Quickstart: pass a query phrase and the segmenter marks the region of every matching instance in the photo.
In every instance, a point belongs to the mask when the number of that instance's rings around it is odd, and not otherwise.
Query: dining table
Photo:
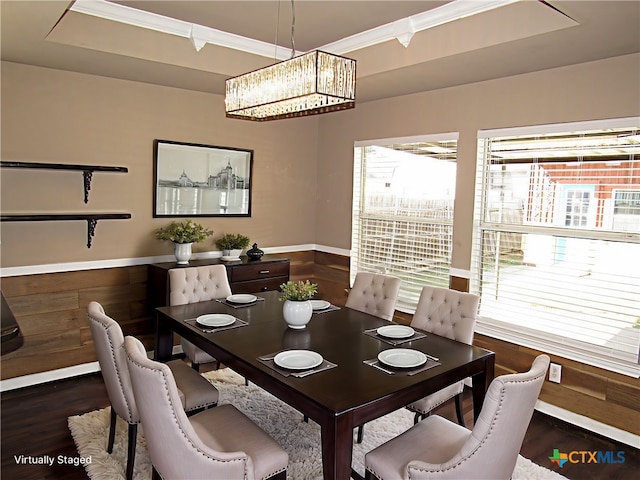
[[[174,334],[184,337],[228,367],[297,410],[304,416],[320,424],[323,473],[324,479],[339,480],[361,477],[351,468],[354,428],[392,412],[460,380],[472,378],[474,420],[479,416],[486,391],[494,375],[495,353],[414,328],[414,334],[407,338],[386,337],[378,334],[378,328],[397,324],[348,307],[333,305],[314,312],[309,323],[302,329],[289,328],[283,317],[283,306],[277,291],[258,293],[253,302],[234,304],[223,299],[182,305],[156,308],[155,359],[166,362],[172,358],[175,343]],[[274,357],[281,352],[302,354],[302,367],[306,359],[304,352],[312,352],[322,363],[306,370],[299,370],[296,364],[274,364]],[[397,350],[422,356],[428,360],[422,365],[382,363],[377,359],[381,353],[390,359]],[[233,324],[218,328],[198,323],[197,318],[227,318],[233,317]]]

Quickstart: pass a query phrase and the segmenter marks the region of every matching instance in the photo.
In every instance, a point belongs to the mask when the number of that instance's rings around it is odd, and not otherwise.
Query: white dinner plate
[[[320,310],[324,310],[330,307],[331,306],[330,302],[329,302],[325,300],[310,300],[312,307],[313,310],[316,311]]]
[[[279,366],[287,369],[296,370],[304,370],[316,367],[322,364],[323,358],[319,353],[307,350],[289,350],[278,353],[274,358],[274,363]]]
[[[411,337],[415,333],[414,329],[408,326],[402,325],[387,325],[377,329],[377,334],[388,338],[392,338],[399,339]]]
[[[258,298],[254,295],[248,294],[235,294],[227,297],[226,300],[232,303],[242,304],[255,302]]]
[[[379,361],[389,366],[399,368],[411,368],[420,366],[427,362],[427,358],[425,354],[417,350],[397,348],[399,349],[390,349],[379,353],[378,358]]]
[[[196,322],[200,325],[208,327],[220,327],[230,325],[235,322],[236,318],[231,315],[225,314],[205,314],[197,317]]]

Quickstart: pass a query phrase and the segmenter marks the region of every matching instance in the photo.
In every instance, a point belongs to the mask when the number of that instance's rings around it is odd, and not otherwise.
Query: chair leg
[[[365,474],[364,479],[367,480],[373,480],[373,477],[370,471],[366,469],[365,470]]]
[[[461,426],[465,426],[464,418],[462,410],[462,393],[455,396],[455,405],[458,422]]]
[[[420,413],[416,413],[414,419],[414,425],[418,423],[419,421],[423,420],[429,416],[431,412],[429,412],[425,414]]]
[[[191,365],[193,369],[197,372],[199,372],[200,366],[201,365],[194,362],[191,362]]]
[[[357,437],[357,443],[360,444],[362,443],[363,439],[363,433],[364,425],[360,425],[358,428]]]
[[[137,434],[137,424],[129,424],[128,435],[128,453],[127,457],[126,480],[133,480],[133,473],[134,467],[136,446]]]
[[[283,471],[278,473],[269,478],[271,479],[269,480],[286,480],[286,476],[287,472],[286,470]]]
[[[309,419],[310,418],[306,415],[303,416],[303,421],[306,423],[308,423]]]
[[[110,425],[108,440],[107,451],[110,455],[113,450],[114,440],[115,439],[116,427],[117,415],[114,410],[111,406]]]

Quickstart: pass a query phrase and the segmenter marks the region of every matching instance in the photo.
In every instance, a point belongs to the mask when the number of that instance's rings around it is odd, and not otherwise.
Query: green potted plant
[[[216,246],[223,251],[223,259],[238,259],[243,249],[248,247],[250,244],[250,238],[239,233],[227,233],[215,241]]]
[[[311,302],[309,301],[317,292],[317,284],[307,281],[288,281],[280,286],[281,293],[280,300],[284,301],[283,310],[283,314],[285,321],[290,328],[297,329],[301,329],[305,328],[311,318],[313,311]]]
[[[192,244],[201,242],[214,233],[213,230],[207,229],[202,225],[191,220],[187,220],[180,222],[173,221],[167,226],[160,228],[155,231],[156,238],[160,240],[167,240],[174,243],[174,252],[178,264],[188,264],[191,254],[191,250]]]

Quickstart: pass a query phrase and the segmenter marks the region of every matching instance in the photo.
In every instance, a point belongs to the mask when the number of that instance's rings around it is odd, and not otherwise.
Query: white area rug
[[[259,425],[287,450],[289,458],[288,480],[311,480],[322,479],[320,428],[315,422],[304,423],[300,413],[255,385],[245,386],[243,378],[228,368],[204,374],[220,390],[220,404],[231,403]],[[126,462],[127,423],[119,418],[113,454],[109,455],[106,451],[110,410],[108,408],[68,418],[68,424],[81,457],[91,456],[91,463],[85,466],[91,480],[112,480],[124,477]],[[364,474],[364,454],[389,439],[409,428],[413,423],[413,414],[403,409],[366,424],[363,444],[354,444],[353,466],[360,474]],[[566,478],[519,456],[512,479],[517,480],[556,480]],[[134,475],[134,480],[149,480],[151,476],[151,465],[142,428],[139,429]]]

